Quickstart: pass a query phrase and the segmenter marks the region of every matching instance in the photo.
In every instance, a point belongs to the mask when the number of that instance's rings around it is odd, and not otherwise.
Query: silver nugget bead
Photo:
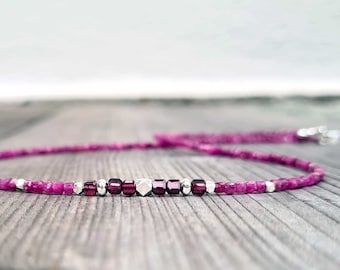
[[[270,181],[266,181],[265,183],[266,187],[266,192],[274,192],[275,190],[275,185],[274,183]]]
[[[136,189],[137,195],[142,196],[147,196],[151,194],[152,190],[152,180],[150,179],[137,179],[136,182]]]
[[[73,190],[74,194],[80,195],[82,193],[84,185],[83,182],[76,182],[75,181],[74,186]]]
[[[189,195],[191,191],[191,180],[186,178],[185,178],[181,180],[181,191],[183,195]]]
[[[215,192],[215,182],[211,181],[206,181],[206,192],[211,194]]]
[[[104,179],[99,179],[97,182],[97,193],[101,196],[105,196],[107,192],[107,181]]]
[[[15,181],[16,187],[18,190],[24,190],[25,179],[16,179]]]

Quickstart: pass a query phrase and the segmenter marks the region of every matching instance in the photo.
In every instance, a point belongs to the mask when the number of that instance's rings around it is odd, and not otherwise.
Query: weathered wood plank
[[[322,147],[315,145],[248,145],[241,148],[289,154],[312,160],[325,166],[329,175],[323,183],[307,189],[271,194],[260,194],[227,196],[143,198],[110,197],[100,198],[37,195],[0,192],[0,269],[13,269],[113,269],[209,269],[338,269],[340,265],[340,168],[337,161],[340,156],[339,147]],[[141,103],[136,102],[116,103],[112,102],[66,103],[36,103],[25,106],[11,105],[0,109],[0,148],[21,147],[75,143],[144,140],[151,140],[154,132],[191,131],[221,131],[290,128],[320,124],[336,125],[339,119],[333,112],[340,112],[339,103],[315,104],[281,100],[269,103],[234,104],[230,102],[202,103],[179,103],[167,104],[156,102]],[[258,179],[296,175],[300,172],[277,166],[198,155],[180,150],[151,150],[147,151],[137,151],[70,154],[9,160],[0,162],[1,176],[49,179],[53,180],[68,179],[74,180],[116,176],[124,178],[139,177],[199,177],[216,180]]]

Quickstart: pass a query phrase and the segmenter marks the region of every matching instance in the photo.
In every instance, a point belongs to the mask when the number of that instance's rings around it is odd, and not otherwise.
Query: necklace
[[[121,143],[76,145],[0,151],[0,160],[29,156],[34,156],[51,154],[102,151],[119,151],[135,149],[143,150],[148,149],[163,149],[180,148],[204,154],[249,160],[266,163],[271,163],[294,168],[307,172],[307,174],[298,177],[282,178],[267,180],[231,182],[227,181],[217,182],[200,179],[150,179],[144,178],[132,180],[128,179],[124,180],[118,178],[100,179],[96,181],[74,182],[56,182],[7,178],[0,178],[0,190],[11,191],[22,191],[30,193],[65,195],[105,196],[109,193],[113,195],[123,194],[129,196],[136,194],[142,196],[152,195],[156,196],[171,195],[194,195],[201,196],[205,194],[225,194],[229,195],[236,194],[274,192],[297,189],[317,184],[324,178],[325,172],[322,167],[309,161],[284,155],[272,154],[236,149],[228,149],[218,146],[222,144],[244,144],[267,143],[307,143],[334,144],[340,142],[340,131],[330,130],[323,126],[318,127],[287,131],[268,131],[233,133],[189,133],[167,134],[156,134],[154,142]]]

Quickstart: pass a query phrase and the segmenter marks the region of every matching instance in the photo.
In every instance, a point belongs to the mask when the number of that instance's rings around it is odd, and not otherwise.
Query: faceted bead
[[[215,193],[224,193],[225,191],[225,184],[227,183],[223,182],[215,182]]]
[[[118,178],[112,178],[110,179],[109,179],[107,188],[109,193],[112,194],[120,194],[122,190],[122,180]]]
[[[107,191],[107,183],[105,179],[99,179],[97,182],[97,191],[98,195],[103,196],[105,196]]]
[[[186,178],[184,179],[182,179],[181,184],[181,191],[183,195],[189,195],[191,191],[191,180]]]
[[[53,183],[52,184],[52,193],[58,195],[59,195],[63,194],[64,188],[64,183],[62,182],[55,182]]]
[[[314,179],[314,184],[315,184],[319,183],[322,179],[321,175],[317,173],[312,172],[314,173],[310,174]]]
[[[266,191],[266,185],[264,181],[257,181],[256,184],[257,188],[257,192],[262,193]]]
[[[39,181],[25,181],[24,188],[24,189],[26,192],[35,193],[42,193],[43,191],[43,182]]]
[[[125,180],[122,184],[122,191],[124,195],[131,196],[134,194],[135,194],[136,190],[136,186],[134,180]]]
[[[166,190],[166,181],[163,179],[156,179],[154,180],[153,181],[152,186],[152,190],[153,194],[158,195],[160,196],[165,194]]]
[[[83,182],[75,182],[74,185],[73,190],[74,194],[79,195],[83,192],[84,185]]]
[[[288,179],[287,179],[283,178],[285,179],[280,179],[281,183],[281,190],[287,190],[288,188]]]
[[[304,187],[308,185],[308,178],[306,176],[302,176],[302,177],[297,178],[299,183],[299,187]]]
[[[271,181],[267,181],[265,182],[266,188],[266,192],[274,192],[275,190],[275,184]]]
[[[51,182],[44,182],[43,185],[43,192],[47,194],[53,194],[53,183]]]
[[[206,181],[206,192],[211,194],[214,193],[215,193],[215,182],[211,181]]]
[[[235,192],[236,187],[235,183],[231,182],[229,182],[225,184],[225,194],[230,195],[234,194]]]
[[[248,181],[250,182],[246,182],[246,193],[253,193],[257,192],[257,189],[256,182],[252,181]]]
[[[321,177],[322,179],[325,175],[325,172],[323,168],[319,167],[316,167],[314,170],[315,173],[318,173]]]
[[[290,178],[288,181],[288,189],[294,190],[292,189],[297,189],[299,186],[298,180],[295,178]]]
[[[206,191],[206,187],[205,180],[201,179],[194,179],[191,183],[191,189],[193,194],[198,196],[202,196]]]
[[[306,176],[307,180],[307,186],[310,186],[315,184],[316,182],[316,177],[315,179],[314,175],[310,174],[311,175]]]
[[[83,192],[85,196],[95,196],[97,191],[97,185],[96,181],[89,181],[84,183]]]
[[[22,191],[24,190],[25,179],[15,179],[16,188],[19,190],[23,190]]]
[[[179,180],[177,179],[171,179],[167,181],[166,185],[166,189],[167,193],[171,195],[175,195],[180,193],[181,185]]]
[[[16,190],[16,186],[15,179],[0,179],[0,190],[14,191]]]
[[[147,196],[151,194],[152,188],[152,180],[150,179],[146,179],[142,178],[144,179],[137,179],[136,182],[136,189],[137,195],[142,196]]]
[[[242,182],[244,181],[240,182],[235,182],[235,193],[240,193],[238,194],[246,193],[246,182]]]
[[[64,184],[64,194],[68,195],[72,195],[73,193],[74,187],[74,183],[70,182],[68,182]]]

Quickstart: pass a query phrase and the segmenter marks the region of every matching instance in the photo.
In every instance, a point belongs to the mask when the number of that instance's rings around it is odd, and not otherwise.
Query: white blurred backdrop
[[[110,97],[116,98],[157,97],[227,97],[231,96],[304,94],[309,95],[340,95],[340,2],[336,0],[278,0],[274,1],[254,0],[175,0],[169,1],[147,0],[106,1],[70,0],[49,1],[43,0],[13,0],[0,2],[0,99],[5,100],[56,98],[77,98]]]

